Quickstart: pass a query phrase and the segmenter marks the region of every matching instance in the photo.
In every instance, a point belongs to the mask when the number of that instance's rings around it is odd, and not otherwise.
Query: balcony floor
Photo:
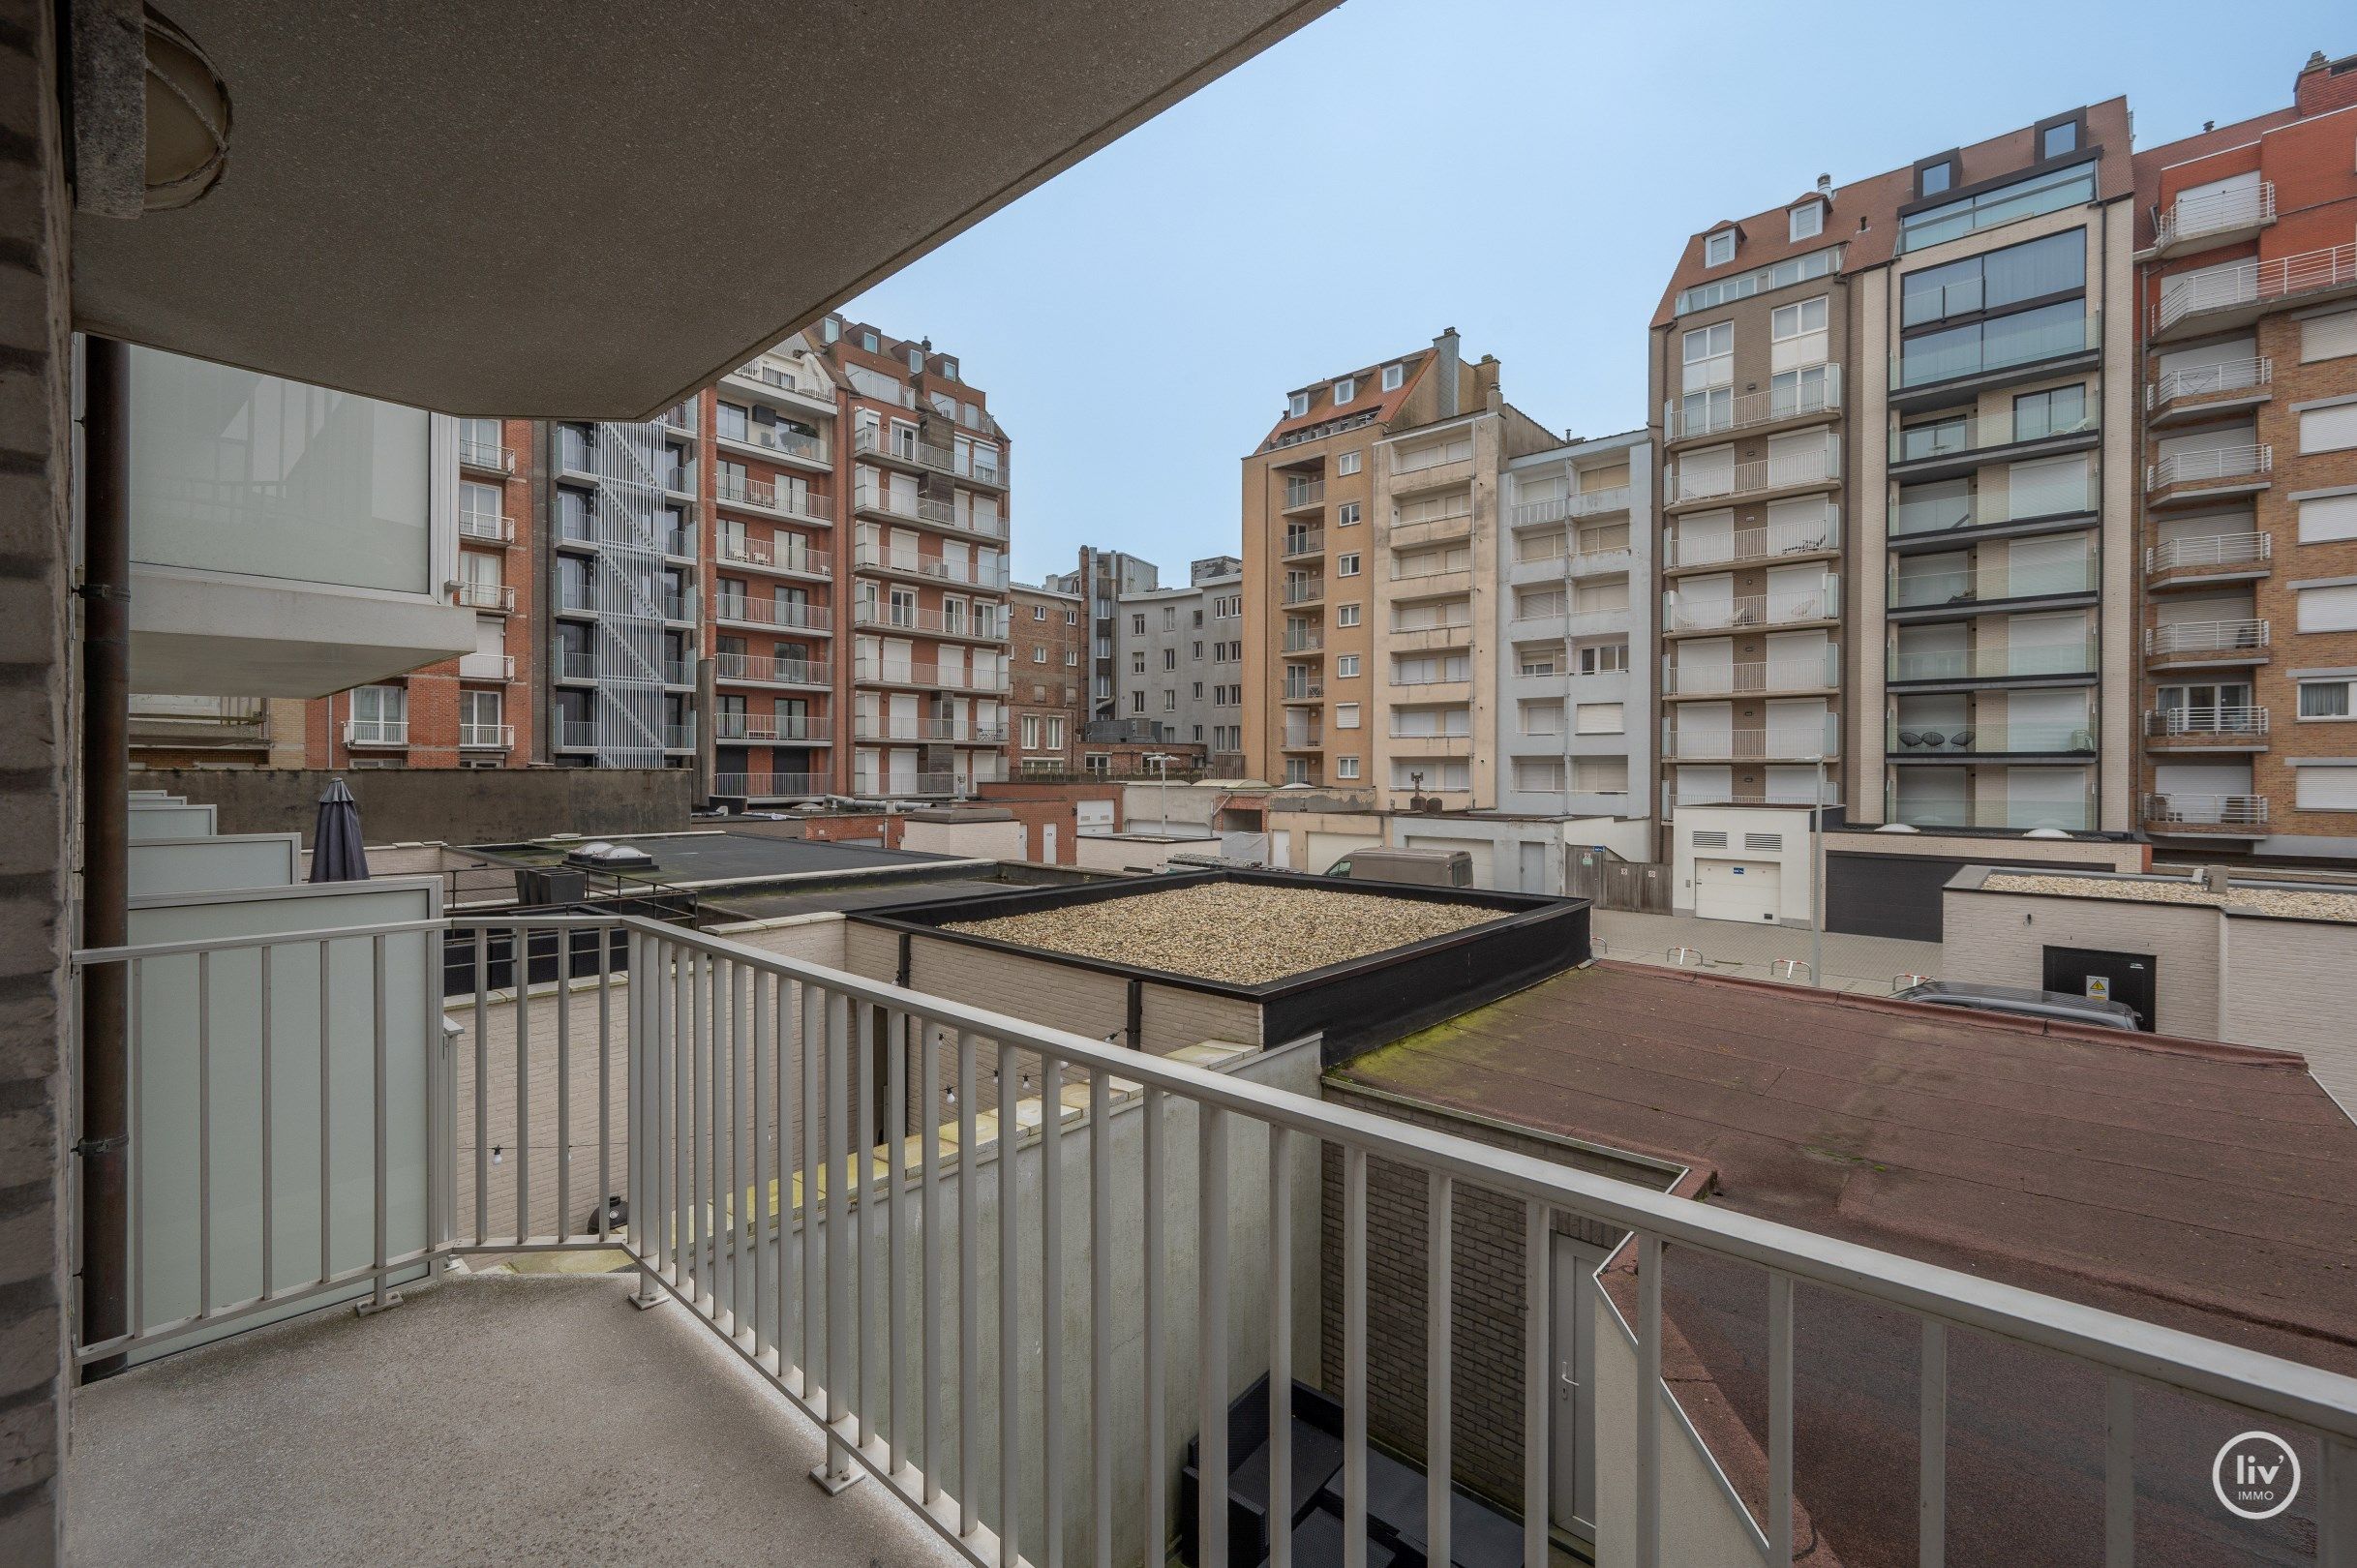
[[[816,1429],[675,1303],[645,1312],[628,1305],[635,1276],[532,1277],[454,1275],[438,1284],[409,1288],[405,1306],[366,1320],[338,1309],[158,1361],[79,1392],[75,1402],[66,1534],[71,1560],[95,1563],[257,1564],[771,1562],[789,1542],[792,1561],[811,1568],[952,1565],[964,1559],[878,1485],[860,1485],[831,1499],[808,1478],[825,1446]]]

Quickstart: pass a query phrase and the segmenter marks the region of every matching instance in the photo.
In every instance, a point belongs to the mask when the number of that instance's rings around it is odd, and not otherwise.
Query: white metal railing
[[[1828,504],[1823,517],[1806,524],[1786,523],[1731,529],[1721,533],[1688,538],[1684,529],[1673,528],[1665,539],[1663,566],[1673,569],[1770,560],[1835,550],[1840,545],[1840,508]]]
[[[1005,669],[978,671],[966,667],[927,661],[882,659],[870,654],[860,654],[855,662],[855,679],[864,683],[1005,693],[1010,687],[1010,675]]]
[[[1786,488],[1829,482],[1841,476],[1839,437],[1829,436],[1819,448],[1723,467],[1698,477],[1687,472],[1688,465],[1673,463],[1666,471],[1666,500],[1675,504],[1700,499],[1734,498]]]
[[[2201,196],[2181,196],[2158,216],[2156,227],[2156,246],[2164,249],[2191,239],[2272,224],[2276,219],[2275,188],[2272,182],[2262,181],[2245,188],[2215,191]]]
[[[1768,760],[1803,761],[1836,756],[1839,752],[1838,721],[1828,712],[1819,727],[1692,729],[1673,724],[1663,728],[1663,757],[1676,760]]]
[[[1282,588],[1281,602],[1286,605],[1301,605],[1321,602],[1324,597],[1323,578],[1295,575],[1287,578]]]
[[[1840,367],[1828,363],[1820,379],[1802,384],[1737,395],[1713,406],[1706,399],[1690,415],[1681,399],[1673,398],[1665,402],[1665,424],[1671,439],[1681,439],[1836,412],[1842,407]]]
[[[2180,484],[2219,481],[2265,474],[2272,470],[2272,446],[2266,443],[2246,443],[2205,450],[2182,451],[2161,459],[2146,467],[2145,488],[2147,494]]]
[[[515,454],[503,445],[496,442],[485,442],[462,438],[458,442],[458,459],[461,465],[504,473],[513,473],[515,466]]]
[[[2146,824],[2175,827],[2215,827],[2239,829],[2262,827],[2269,821],[2269,803],[2267,796],[2162,793],[2143,797],[2143,816]]]
[[[831,628],[831,608],[799,601],[758,597],[722,591],[715,596],[715,618],[745,623],[773,626],[815,632],[825,632]]]
[[[459,514],[459,533],[464,538],[507,544],[513,542],[515,535],[513,520],[503,514],[463,510]]]
[[[1623,1236],[1613,1272],[1638,1392],[1594,1407],[1633,1477],[1596,1505],[1639,1568],[1665,1562],[1665,1443],[1676,1440],[1677,1406],[1663,1396],[1665,1248],[1757,1272],[1766,1392],[1764,1557],[1791,1561],[1797,1326],[1832,1291],[1920,1328],[1919,1486],[1895,1503],[1927,1543],[1945,1539],[1950,1402],[1975,1398],[1979,1358],[1949,1355],[1953,1336],[1989,1336],[2038,1357],[2060,1402],[2092,1373],[2108,1418],[2100,1497],[2113,1568],[2134,1561],[2137,1389],[2162,1388],[2322,1438],[2314,1517],[2344,1521],[2357,1484],[2357,1379],[1378,1114],[653,921],[590,915],[482,920],[460,918],[78,951],[73,968],[123,967],[133,996],[170,993],[178,1007],[134,1007],[128,1030],[133,1214],[172,1175],[146,1165],[159,1137],[213,1154],[218,1106],[258,1101],[258,1146],[188,1161],[197,1246],[152,1257],[136,1220],[124,1241],[135,1310],[126,1335],[75,1346],[78,1361],[162,1347],[361,1291],[385,1308],[398,1279],[455,1255],[622,1249],[644,1304],[674,1303],[826,1433],[831,1479],[867,1477],[978,1568],[1162,1555],[1177,1462],[1162,1434],[1199,1407],[1198,1562],[1229,1561],[1228,1397],[1256,1369],[1290,1389],[1297,1334],[1319,1304],[1294,1300],[1296,1248],[1315,1249],[1340,1282],[1343,1516],[1353,1532],[1368,1519],[1371,1332],[1371,1168],[1405,1171],[1425,1189],[1423,1230],[1384,1237],[1421,1251],[1431,1300],[1450,1301],[1459,1192],[1517,1211],[1523,1243],[1519,1334],[1524,1568],[1548,1568],[1556,1284],[1550,1237],[1559,1217]],[[1448,1562],[1451,1374],[1462,1309],[1429,1314],[1424,1363],[1430,1553]],[[167,1268],[201,1274],[194,1312],[159,1321],[139,1310],[141,1285]],[[1289,1423],[1276,1422],[1266,1481],[1269,1517],[1294,1517]],[[303,1065],[332,1060],[355,1138],[297,1089]],[[1296,1229],[1296,1189],[1329,1183],[1340,1234]],[[1119,1351],[1116,1279],[1142,1306],[1142,1363]],[[1250,1323],[1231,1314],[1232,1268],[1268,1285]],[[185,1097],[139,1096],[136,1086],[179,1070],[197,1088]],[[270,996],[258,1038],[222,1005]],[[422,946],[423,995],[387,975]],[[330,1232],[354,1192],[370,1200],[357,1234]],[[1172,1348],[1192,1360],[1195,1393],[1173,1379]],[[1193,1327],[1173,1336],[1173,1304],[1193,1295]],[[1173,1157],[1194,1159],[1194,1182],[1172,1181]]]
[[[2264,706],[2232,705],[2207,705],[2152,710],[2145,712],[2145,734],[2152,739],[2212,738],[2255,739],[2269,735],[2271,711]]]
[[[1284,535],[1281,552],[1283,557],[1291,558],[1322,554],[1324,547],[1324,529],[1316,528],[1288,528]]]
[[[2149,574],[2188,568],[2229,568],[2264,564],[2272,558],[2272,535],[2264,532],[2240,532],[2227,534],[2183,537],[2146,548],[2145,570]]]
[[[1829,646],[1819,659],[1798,658],[1783,662],[1748,661],[1692,667],[1665,661],[1663,686],[1664,694],[1687,697],[1781,692],[1803,693],[1833,690],[1838,684],[1838,655]]]
[[[1576,520],[1630,510],[1631,487],[1624,485],[1517,503],[1510,512],[1510,526],[1518,528]]]
[[[1325,492],[1325,481],[1321,479],[1308,479],[1288,478],[1285,483],[1282,504],[1284,511],[1322,503]]]
[[[406,746],[408,742],[408,725],[406,719],[379,719],[352,718],[347,720],[343,732],[344,743],[348,746]]]
[[[459,734],[459,744],[462,749],[511,749],[514,743],[514,726],[503,723],[484,724],[461,722]]]
[[[2256,653],[2270,646],[2270,621],[2260,618],[2174,622],[2146,628],[2145,648],[2149,656],[2162,656],[2218,653]]]
[[[1009,569],[1003,559],[986,568],[981,562],[953,562],[942,558],[929,558],[871,541],[859,544],[856,553],[857,564],[867,569],[927,578],[932,580],[986,589],[1003,589],[1009,586]]]
[[[982,614],[983,606],[978,604],[974,614],[952,616],[940,611],[868,601],[855,605],[854,620],[856,624],[915,632],[923,635],[985,641],[1005,640],[1008,625],[999,616]]]
[[[724,709],[713,715],[713,737],[719,740],[749,740],[801,743],[826,739],[830,732],[830,721],[824,717],[732,711]]]
[[[1006,724],[952,718],[908,718],[884,715],[861,715],[855,718],[855,738],[864,740],[898,741],[924,741],[941,743],[1001,745],[1009,739]]]
[[[723,530],[718,534],[716,554],[719,560],[825,579],[832,576],[831,561],[825,554],[796,540],[781,551],[776,540],[763,540],[747,535]]]
[[[1829,578],[1817,587],[1700,600],[1683,600],[1676,592],[1665,596],[1665,625],[1671,630],[1687,631],[1785,624],[1831,618],[1838,614],[1836,585]]]
[[[785,685],[825,687],[831,683],[831,664],[824,660],[778,659],[771,656],[723,651],[714,655],[715,675],[720,679]]]
[[[2159,411],[2180,399],[2203,397],[2271,385],[2273,360],[2263,356],[2238,359],[2206,365],[2189,367],[2165,373],[2145,388],[2145,406],[2148,411]]]
[[[2251,259],[2230,267],[2211,268],[2165,279],[2153,314],[2153,332],[2163,332],[2190,316],[2294,298],[2299,295],[2357,286],[2357,241],[2271,259]]]
[[[462,606],[512,613],[516,600],[516,589],[512,585],[469,579],[461,579],[451,584],[452,603]]]
[[[757,360],[739,367],[733,374],[741,378],[767,386],[832,404],[831,392],[804,386],[796,376]]]
[[[828,776],[805,773],[717,773],[713,776],[712,794],[727,796],[740,796],[756,799],[803,797],[829,793],[832,784]]]
[[[961,794],[963,790],[957,775],[948,772],[923,772],[879,773],[861,771],[855,777],[855,793],[861,796],[945,796]]]

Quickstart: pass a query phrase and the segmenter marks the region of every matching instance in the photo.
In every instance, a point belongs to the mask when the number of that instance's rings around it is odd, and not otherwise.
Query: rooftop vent
[[[591,842],[571,850],[564,859],[567,864],[592,868],[621,870],[625,869],[648,870],[654,869],[657,863],[650,854],[634,846],[616,844],[601,840]]]

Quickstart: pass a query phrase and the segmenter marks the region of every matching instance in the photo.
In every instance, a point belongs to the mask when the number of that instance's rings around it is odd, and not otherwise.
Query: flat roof
[[[1610,963],[1557,976],[1337,1068],[1331,1078],[1489,1119],[1697,1167],[1713,1201],[1741,1212],[2345,1373],[2357,1364],[2357,1129],[2289,1053],[1970,1016],[1880,999]],[[2052,1356],[1966,1335],[1970,1349],[1951,1349],[1950,1518],[1971,1507],[1976,1547],[1993,1562],[2078,1561],[2086,1520],[2101,1541],[2102,1382]],[[1914,1510],[1889,1506],[1915,1489],[1919,1332],[1901,1315],[1808,1286],[1798,1306],[1797,1452],[1803,1506],[1841,1561],[1913,1560]],[[1669,1363],[1672,1385],[1739,1489],[1758,1506],[1766,1408],[1762,1271],[1670,1249],[1664,1305],[1678,1342]],[[2137,1430],[2140,1546],[2177,1537],[2155,1560],[2219,1561],[2251,1547],[2207,1498],[2209,1459],[2239,1428],[2225,1409],[2147,1389]]]
[[[524,866],[563,865],[567,853],[592,841],[643,848],[656,862],[649,873],[621,872],[625,878],[671,885],[746,881],[768,877],[820,874],[956,863],[959,857],[889,849],[873,844],[791,838],[721,829],[662,834],[555,838],[517,843],[467,846],[468,852]]]
[[[1992,871],[1972,890],[2228,908],[2288,919],[2357,923],[2357,888],[2344,890],[2284,882],[2230,882],[2227,891],[2215,893],[2202,884],[2178,877],[2130,875],[2102,877],[2036,872],[2001,868]]]

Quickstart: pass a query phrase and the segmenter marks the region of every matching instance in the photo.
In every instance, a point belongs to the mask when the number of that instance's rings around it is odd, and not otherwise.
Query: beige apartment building
[[[2125,830],[2134,824],[2134,210],[2126,102],[2115,98],[1838,189],[1827,178],[1787,204],[1692,235],[1653,324],[1651,379],[1661,416],[1664,805],[1807,801],[1824,780],[1854,821],[1917,826]]]

